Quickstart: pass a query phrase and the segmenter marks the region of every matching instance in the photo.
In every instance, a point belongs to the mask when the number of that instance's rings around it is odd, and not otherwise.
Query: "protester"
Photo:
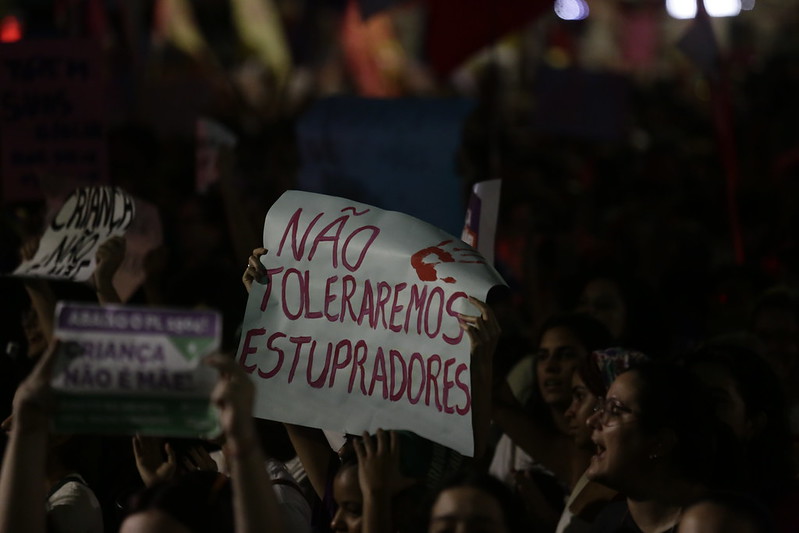
[[[607,533],[633,531],[664,532],[676,527],[684,507],[707,493],[708,488],[717,481],[725,457],[722,436],[713,416],[710,397],[688,372],[672,364],[644,362],[621,374],[611,384],[606,397],[601,399],[595,413],[587,420],[593,430],[591,437],[597,448],[586,473],[589,480],[605,485],[625,495],[627,500],[609,505],[598,515],[591,531]]]
[[[14,405],[14,420],[0,478],[0,532],[23,531],[34,533],[46,531],[45,514],[39,499],[41,480],[45,478],[45,464],[51,396],[49,379],[60,343],[56,340],[50,346],[31,374],[18,389]],[[221,425],[225,434],[231,457],[232,515],[235,526],[228,529],[238,533],[268,530],[283,531],[277,506],[268,478],[263,471],[263,461],[251,416],[254,390],[246,375],[230,357],[218,354],[207,357],[207,363],[220,371],[220,377],[212,395],[213,403],[219,408]],[[121,531],[128,533],[182,527],[184,531],[204,531],[180,520],[196,512],[196,500],[188,499],[171,515],[163,505],[141,506],[122,523]],[[144,499],[156,503],[160,498]]]
[[[76,531],[84,531],[88,533],[103,533],[103,515],[100,504],[94,492],[85,479],[86,457],[98,451],[92,439],[81,436],[57,434],[50,432],[47,436],[44,460],[44,476],[38,483],[47,487],[45,506],[47,527],[50,532],[65,533]],[[17,410],[2,422],[2,429],[9,438],[15,433],[16,425],[25,422],[17,418]],[[32,472],[31,475],[38,475],[39,472]],[[23,389],[20,394],[26,394]]]
[[[53,320],[56,302],[56,297],[49,282],[45,279],[25,278],[23,285],[30,299],[31,307],[23,313],[22,323],[27,343],[27,356],[35,362],[44,351],[52,338],[53,330]],[[30,239],[20,248],[20,258],[24,261],[30,260],[34,257],[39,245],[38,239]]]
[[[663,325],[656,315],[657,304],[654,293],[647,285],[629,273],[622,273],[621,268],[599,268],[585,276],[579,295],[573,305],[574,311],[588,314],[607,326],[613,340],[613,345],[644,351],[648,353],[664,351],[663,347],[664,337],[661,331]]]
[[[383,473],[399,460],[399,454],[396,434],[391,432],[391,445],[382,431],[377,432],[378,444],[374,446],[381,453],[369,453],[373,447],[367,433],[361,441],[351,441],[334,455],[321,431],[286,423],[289,435],[312,484],[324,507],[318,514],[322,517],[331,515],[331,528],[335,531],[360,532],[365,525],[364,531],[375,533],[391,530],[403,531],[412,526],[391,520],[401,515],[407,518],[408,513],[397,512],[396,507],[404,505],[401,500],[410,493],[405,490],[418,483],[423,489],[429,470],[436,469],[441,476],[450,469],[450,459],[440,460],[451,453],[445,450],[434,451],[430,456],[438,457],[441,464],[426,464],[413,478],[404,472],[404,481],[390,482],[388,488],[380,486],[380,501],[372,501],[374,484],[388,481],[373,472],[382,468]],[[500,332],[496,319],[490,307],[481,301],[468,297],[469,302],[479,311],[480,315],[459,314],[459,324],[469,337],[471,357],[472,395],[472,421],[475,457],[481,457],[487,441],[491,414],[492,360]],[[269,252],[264,248],[255,248],[248,259],[242,281],[247,291],[251,291],[253,282],[266,283],[266,270],[260,258]],[[354,446],[358,461],[353,460],[349,445]],[[370,476],[365,470],[364,465],[373,471]],[[425,440],[413,435],[413,441]],[[434,444],[433,448],[445,448]]]
[[[0,120],[0,186],[1,358],[5,456],[0,473],[0,532],[118,531],[125,510],[124,531],[308,531],[313,513],[315,533],[333,529],[348,532],[576,531],[796,533],[799,529],[799,304],[799,138],[797,127],[799,31],[795,2],[739,2],[742,13],[708,22],[703,9],[695,19],[675,22],[670,16],[678,2],[555,2],[507,2],[520,10],[497,17],[497,2],[294,2],[282,0],[195,2],[161,0],[148,2],[0,2],[3,110]],[[222,346],[235,349],[246,296],[238,288],[240,259],[259,241],[264,215],[285,190],[312,190],[392,209],[395,200],[428,222],[461,201],[478,180],[501,179],[493,263],[511,287],[503,311],[472,299],[473,316],[457,317],[470,342],[469,388],[474,461],[432,440],[451,436],[433,427],[424,439],[386,423],[375,435],[350,436],[339,457],[318,428],[287,425],[312,492],[313,512],[279,456],[253,444],[249,388],[235,363],[212,360],[222,373],[216,399],[227,417],[228,457],[196,441],[183,450],[175,439],[122,436],[57,435],[45,429],[47,387],[41,365],[18,387],[32,366],[51,356],[57,301],[122,305],[113,280],[121,263],[146,273],[142,288],[125,303],[173,308],[212,308],[223,315]],[[82,222],[50,253],[89,265],[88,244],[98,266],[86,282],[10,275],[20,261],[33,259],[58,205],[79,184],[118,186],[159,208],[164,242],[138,265],[137,228],[118,238]],[[234,134],[226,147],[210,146],[219,164],[199,183],[197,118],[217,120]],[[590,315],[610,331],[590,336],[573,316],[546,324],[531,354],[506,374],[527,349],[516,349],[548,317],[566,312]],[[418,499],[456,468],[461,470],[417,524]],[[265,248],[254,250],[242,280],[247,287],[260,279]],[[716,335],[735,338],[751,334],[753,353],[711,343]],[[684,354],[680,368],[638,363],[630,348],[664,360]],[[455,124],[437,116],[452,101],[466,110]],[[348,414],[359,423],[379,407],[377,401]],[[394,121],[376,119],[380,109],[407,109]],[[492,211],[485,201],[468,203],[470,217]],[[506,487],[481,473],[490,461]],[[378,257],[387,272],[406,257]],[[400,98],[367,99],[388,86]],[[589,4],[578,22],[566,5]],[[444,224],[459,235],[458,210]],[[512,26],[519,30],[517,39],[500,38]],[[449,287],[441,277],[425,287]],[[491,51],[465,61],[484,45]],[[494,312],[507,333],[501,339]],[[430,180],[412,182],[426,170]]]
[[[530,530],[525,520],[525,515],[520,499],[505,484],[490,475],[466,472],[462,472],[448,480],[439,491],[434,500],[429,516],[428,533],[470,532],[501,533],[521,533]]]
[[[538,520],[554,526],[562,510],[562,502],[587,467],[591,452],[576,447],[570,434],[565,413],[571,401],[572,376],[581,361],[593,350],[607,347],[611,338],[603,324],[585,315],[565,315],[553,317],[544,324],[533,361],[527,363],[533,371],[531,396],[526,408],[515,400],[508,385],[503,382],[494,401],[493,419],[506,433],[498,443],[490,469],[492,474],[514,486],[518,484],[532,498],[526,503]]]
[[[608,389],[617,376],[630,368],[633,364],[646,360],[646,356],[642,353],[615,348],[611,349],[594,351],[580,363],[572,377],[572,402],[565,414],[572,435],[577,448],[594,454],[595,446],[591,439],[591,429],[588,422],[602,399],[606,397]],[[590,482],[584,472],[572,489],[556,529],[557,533],[568,532],[575,533],[589,531],[591,523],[603,506],[615,496],[616,492],[599,484]]]

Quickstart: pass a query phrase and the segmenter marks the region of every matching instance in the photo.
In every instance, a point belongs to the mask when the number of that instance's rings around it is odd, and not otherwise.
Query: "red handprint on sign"
[[[486,264],[481,255],[471,248],[464,248],[452,247],[451,252],[444,249],[445,246],[455,241],[451,239],[421,250],[411,256],[411,265],[415,270],[421,281],[436,281],[440,277],[435,266],[444,263],[477,263]],[[445,283],[453,283],[457,280],[450,276],[440,278]],[[438,259],[431,262],[424,261],[431,255]]]

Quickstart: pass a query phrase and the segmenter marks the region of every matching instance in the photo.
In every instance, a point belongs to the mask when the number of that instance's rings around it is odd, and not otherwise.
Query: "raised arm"
[[[242,277],[242,281],[248,293],[251,291],[253,281],[254,282],[260,282],[267,274],[266,269],[260,261],[260,257],[266,254],[267,250],[264,248],[255,248],[248,259],[245,271]]]
[[[59,343],[55,340],[50,345],[29,376],[18,388],[14,398],[12,420],[4,422],[4,426],[11,422],[11,429],[0,473],[0,533],[46,533],[46,524],[44,500],[45,467],[47,454],[51,392],[49,382],[53,364]]]
[[[400,471],[400,447],[398,434],[394,431],[387,432],[379,428],[374,436],[364,433],[361,439],[354,440],[353,444],[358,460],[358,469],[359,483],[363,498],[362,523],[362,533],[386,533],[393,531],[391,501],[400,491],[413,485],[415,481],[402,475]]]
[[[332,450],[322,430],[303,426],[285,423],[285,426],[290,439],[314,490],[320,499],[324,500],[328,477],[332,462],[339,460]]]
[[[573,470],[570,458],[572,454],[563,452],[574,448],[573,438],[551,430],[540,420],[532,416],[517,400],[506,381],[502,380],[501,384],[494,391],[494,396],[492,404],[492,415],[493,419],[515,444],[521,448],[538,462],[542,463],[555,474],[557,478],[567,483],[573,483]]]
[[[52,341],[53,333],[56,298],[48,281],[41,278],[25,278],[23,282],[26,291],[31,301],[32,308],[38,320],[38,325],[45,340],[48,344]],[[21,247],[20,252],[21,259],[25,261],[32,259],[37,251],[39,244],[39,239],[35,238],[28,241]]]
[[[215,354],[206,358],[206,363],[220,371],[220,378],[212,394],[212,400],[219,410],[221,426],[225,434],[225,444],[234,497],[234,516],[236,533],[259,533],[263,532],[286,533],[278,503],[264,465],[265,461],[258,438],[252,415],[255,392],[254,386],[242,368],[230,357],[220,354]]]
[[[493,378],[493,359],[501,330],[493,312],[487,304],[469,296],[469,301],[477,308],[480,314],[476,316],[460,315],[460,324],[469,336],[471,347],[471,365],[472,419],[475,459],[481,458],[486,451],[491,419],[492,392]]]
[[[121,303],[121,299],[113,285],[113,277],[124,259],[126,246],[125,238],[121,236],[116,236],[108,239],[100,246],[96,254],[96,268],[94,274],[94,278],[98,300],[101,305]]]
[[[315,491],[320,499],[324,499],[328,474],[332,461],[337,460],[335,453],[332,451],[322,430],[291,424],[285,424],[289,437]],[[269,252],[264,248],[260,247],[252,250],[242,277],[242,282],[249,294],[254,282],[261,282],[267,275],[266,270],[259,258]]]

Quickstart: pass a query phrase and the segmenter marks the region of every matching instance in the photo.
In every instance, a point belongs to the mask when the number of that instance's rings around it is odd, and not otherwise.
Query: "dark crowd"
[[[753,10],[723,23],[723,68],[709,75],[663,42],[649,65],[610,60],[601,67],[624,81],[623,105],[613,105],[616,126],[558,131],[539,120],[571,111],[544,108],[545,97],[535,89],[555,71],[591,72],[586,47],[600,3],[585,21],[562,22],[548,11],[529,22],[511,42],[500,40],[484,60],[446,78],[410,56],[385,93],[365,91],[335,38],[349,2],[275,1],[295,68],[288,82],[253,59],[252,50],[234,40],[231,1],[106,2],[102,36],[86,15],[88,2],[0,2],[26,21],[26,38],[101,39],[108,77],[108,182],[157,207],[164,241],[145,255],[143,284],[128,298],[121,298],[111,281],[128,252],[121,236],[101,244],[90,283],[2,276],[0,391],[4,453],[0,478],[0,533],[202,532],[497,533],[532,532],[799,533],[799,136],[799,6],[758,0]],[[235,359],[248,292],[265,277],[262,233],[265,213],[284,191],[297,188],[302,158],[296,124],[313,103],[334,94],[419,98],[474,98],[453,158],[464,206],[474,182],[502,179],[494,263],[509,287],[472,301],[475,314],[458,317],[471,345],[473,458],[404,430],[389,427],[355,436],[252,417],[256,389]],[[58,300],[219,311],[223,317],[222,349],[205,360],[219,375],[211,400],[218,411],[223,434],[215,440],[115,435],[65,435],[51,432],[51,370],[61,343],[54,335],[54,312]],[[51,213],[45,200],[3,200],[0,269],[6,274],[35,254]],[[209,116],[236,133],[237,145],[220,148],[213,165],[218,178],[201,192],[196,188],[197,158],[194,119]],[[149,26],[162,6],[191,5],[207,48],[191,53]],[[609,1],[617,21],[659,10],[658,22],[667,25],[663,2]],[[394,23],[406,28],[420,22],[400,11]],[[138,18],[122,16],[133,5]],[[508,61],[502,46],[515,50]]]

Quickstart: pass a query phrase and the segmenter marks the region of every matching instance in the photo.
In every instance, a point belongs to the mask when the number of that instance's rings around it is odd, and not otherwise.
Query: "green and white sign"
[[[210,403],[210,395],[217,379],[217,371],[202,364],[202,357],[219,348],[221,332],[221,316],[214,311],[187,311],[128,306],[100,306],[59,302],[57,307],[55,334],[62,342],[52,379],[57,401],[54,419],[55,431],[66,433],[136,434],[181,437],[208,437],[219,433],[216,411]]]

